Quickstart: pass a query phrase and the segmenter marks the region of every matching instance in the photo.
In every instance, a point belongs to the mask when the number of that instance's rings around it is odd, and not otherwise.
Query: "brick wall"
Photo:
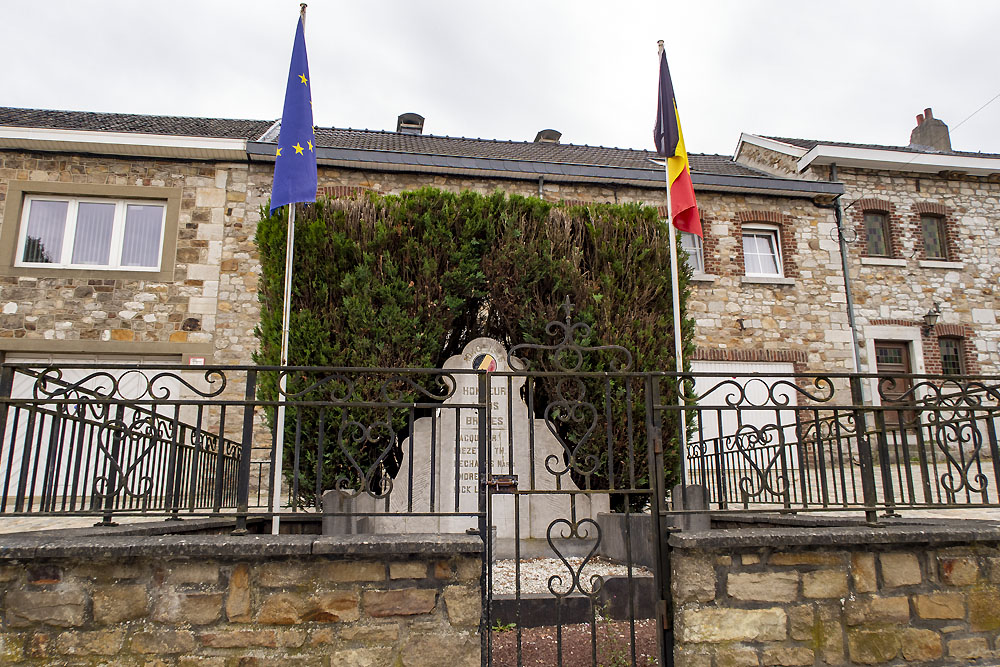
[[[840,529],[835,538],[824,538],[822,529],[807,539],[789,539],[789,528],[756,542],[766,541],[774,546],[710,548],[689,548],[673,550],[672,579],[675,606],[676,660],[677,667],[706,667],[796,665],[996,665],[1000,659],[1000,550],[994,534],[992,543],[973,538],[964,544],[934,544],[916,528],[893,545],[890,530]],[[798,528],[799,538],[810,531]],[[814,546],[788,546],[784,545],[810,543]]]
[[[404,553],[391,545],[380,550],[377,537],[369,541],[364,556],[341,554],[315,555],[309,539],[283,536],[281,545],[260,546],[252,538],[135,538],[99,545],[101,540],[87,540],[88,546],[63,545],[58,556],[0,560],[0,663],[6,665],[113,664],[206,667],[265,665],[327,666],[346,664],[441,665],[476,666],[480,665],[480,560],[468,547],[439,541],[424,554]],[[192,540],[201,545],[198,557],[178,555],[190,553]],[[151,539],[159,546],[142,548]],[[127,556],[136,550],[148,555]]]

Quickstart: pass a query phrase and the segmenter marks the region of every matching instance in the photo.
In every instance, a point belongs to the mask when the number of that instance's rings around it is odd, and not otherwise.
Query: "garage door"
[[[775,501],[784,492],[786,483],[795,479],[790,471],[798,467],[796,440],[796,412],[791,407],[797,404],[793,377],[794,367],[791,363],[712,362],[698,361],[691,364],[693,373],[725,375],[697,376],[695,382],[698,405],[694,436],[689,440],[687,467],[689,480],[709,485],[713,498],[725,497],[732,501]]]
[[[157,372],[142,372],[143,365],[180,363],[180,356],[123,356],[7,354],[6,362],[31,365],[15,371],[11,399],[30,399],[30,403],[12,404],[7,411],[3,445],[0,449],[0,512],[72,511],[93,509],[103,505],[105,491],[112,490],[116,507],[140,506],[148,501],[154,484],[163,484],[162,473],[170,453],[164,433],[169,428],[171,407],[167,406],[92,403],[87,398],[108,397],[119,399],[147,398],[148,379]],[[165,377],[156,383],[176,395],[177,381]],[[79,399],[77,403],[60,404],[47,402],[53,399]],[[63,368],[66,364],[94,364],[84,369]]]

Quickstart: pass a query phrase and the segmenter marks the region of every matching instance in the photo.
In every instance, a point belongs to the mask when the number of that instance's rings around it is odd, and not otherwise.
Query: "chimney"
[[[537,133],[533,143],[547,143],[556,144],[560,143],[561,133],[553,129],[543,129]]]
[[[404,113],[398,116],[396,132],[407,134],[421,135],[425,119],[417,113]]]
[[[951,151],[950,137],[948,127],[944,122],[933,117],[932,108],[926,108],[923,113],[916,116],[917,125],[911,132],[909,146],[914,148],[927,149],[934,151]]]

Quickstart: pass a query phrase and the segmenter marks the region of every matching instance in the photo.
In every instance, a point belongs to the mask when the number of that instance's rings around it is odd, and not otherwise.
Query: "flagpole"
[[[675,372],[683,373],[682,321],[681,320],[678,257],[676,247],[676,237],[672,207],[669,174],[669,157],[664,164],[668,224],[669,236],[674,334]],[[686,418],[685,411],[679,410],[681,433],[680,446],[682,494],[686,495]],[[677,403],[679,407],[684,408],[681,379],[677,377]],[[660,100],[661,114],[668,113],[665,109],[671,101]],[[658,40],[658,55],[662,55],[664,48],[664,40]]]
[[[285,400],[287,388],[287,371],[282,370],[279,377],[279,400],[276,419],[277,428],[271,486],[273,491],[271,503],[272,521],[272,535],[278,535],[280,530],[281,493],[284,443],[285,437]],[[286,244],[281,346],[280,355],[280,366],[284,369],[288,364],[290,317],[292,290],[293,260],[296,206],[294,202],[288,205],[288,222]],[[300,3],[300,18],[304,32],[307,4]]]

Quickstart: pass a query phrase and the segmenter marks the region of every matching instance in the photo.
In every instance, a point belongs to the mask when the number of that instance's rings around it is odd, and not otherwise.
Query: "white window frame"
[[[697,235],[690,232],[680,231],[682,246],[689,256],[686,261],[694,274],[699,275],[705,273],[704,250],[703,239]],[[695,248],[691,249],[687,248],[685,244],[686,240],[693,240]],[[694,263],[690,263],[693,258]]]
[[[744,252],[744,272],[747,277],[783,277],[783,250],[781,246],[781,239],[780,228],[774,225],[758,224],[757,223],[749,224],[744,223],[742,227],[740,243]],[[770,236],[773,240],[773,245],[776,255],[775,254],[776,273],[767,273],[751,272],[748,268],[745,251],[745,244],[744,240],[747,235],[764,236]]]
[[[122,199],[94,197],[79,197],[52,195],[25,195],[17,241],[14,267],[48,268],[55,269],[82,269],[98,271],[131,271],[155,273],[161,270],[163,247],[165,239],[167,202],[162,200]],[[116,208],[112,228],[109,261],[108,265],[90,264],[73,264],[72,255],[77,223],[77,215],[80,203],[114,204]],[[23,259],[31,206],[34,201],[44,201],[67,202],[67,216],[64,228],[62,250],[59,262],[28,262]],[[157,260],[155,266],[121,265],[122,246],[124,240],[125,218],[128,205],[157,206],[161,208],[159,243],[156,254]]]

